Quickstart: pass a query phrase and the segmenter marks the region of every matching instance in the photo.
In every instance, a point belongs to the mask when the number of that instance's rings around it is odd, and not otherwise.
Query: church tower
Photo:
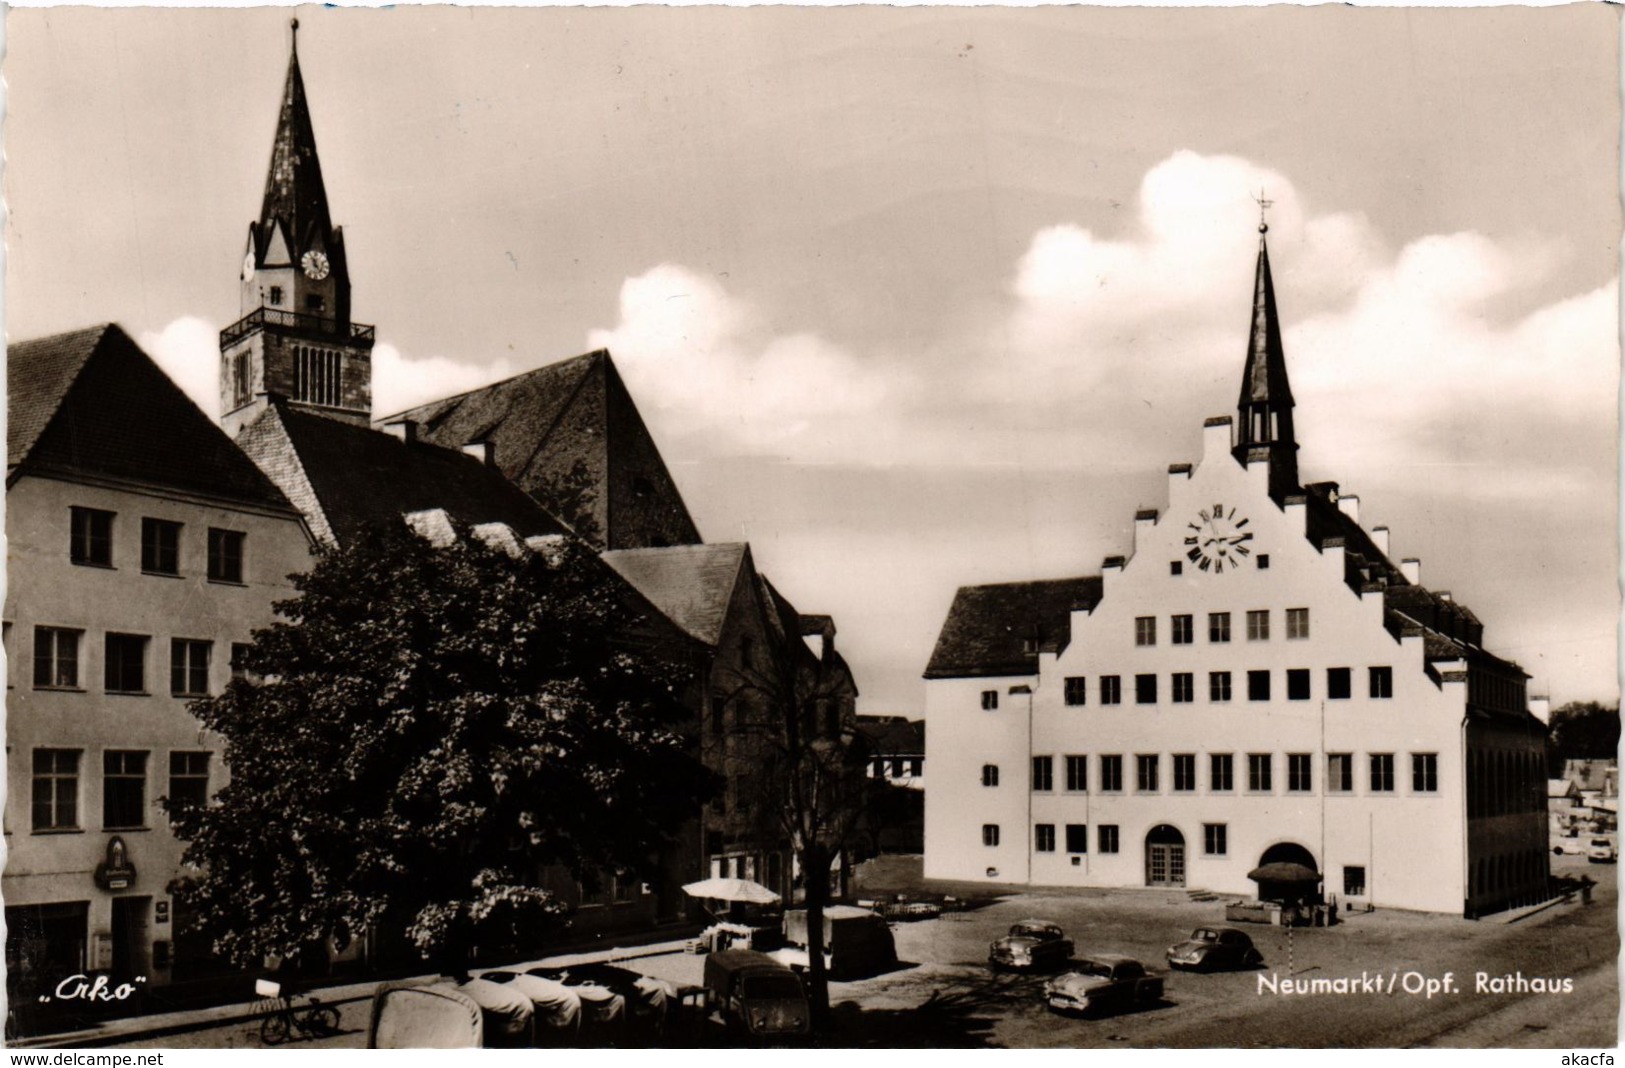
[[[332,225],[297,54],[297,19],[292,21],[293,43],[259,220],[250,224],[241,271],[241,319],[220,333],[221,425],[233,438],[274,399],[284,400],[292,407],[366,426],[371,415],[371,356],[375,328],[351,322],[349,277],[341,229]]]
[[[1296,443],[1293,427],[1293,400],[1289,385],[1266,243],[1267,223],[1259,222],[1260,237],[1249,343],[1238,404],[1235,456],[1243,464],[1260,459],[1269,461],[1269,490],[1276,499],[1299,492]]]

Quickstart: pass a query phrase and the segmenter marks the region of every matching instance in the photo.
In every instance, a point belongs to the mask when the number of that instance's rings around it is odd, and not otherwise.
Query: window
[[[182,524],[168,521],[144,517],[142,521],[141,565],[143,572],[154,574],[175,575],[179,573],[179,537]]]
[[[1292,792],[1308,792],[1312,790],[1312,758],[1310,754],[1294,753],[1288,755],[1288,769],[1289,773],[1288,790]]]
[[[1121,703],[1121,696],[1120,677],[1115,675],[1101,676],[1099,685],[1100,693],[1100,701],[1102,705],[1116,705]]]
[[[1429,753],[1412,753],[1412,792],[1434,792],[1438,791],[1437,772],[1437,755]]]
[[[209,692],[209,672],[212,643],[205,641],[182,639],[172,639],[171,672],[171,688],[173,696],[206,696]]]
[[[1327,792],[1345,793],[1353,791],[1352,755],[1347,753],[1331,753],[1327,759]]]
[[[1170,574],[1173,576],[1178,576],[1182,574],[1182,561],[1170,561]]]
[[[1156,642],[1156,618],[1151,616],[1135,617],[1135,646],[1154,646]]]
[[[1116,854],[1119,850],[1119,837],[1117,825],[1100,825],[1097,831],[1098,851],[1103,854]]]
[[[999,695],[997,690],[986,690],[981,692],[981,706],[983,710],[996,710],[998,707],[998,701]]]
[[[1374,666],[1369,668],[1369,697],[1374,698],[1391,698],[1393,693],[1392,684],[1392,668],[1388,666]]]
[[[1194,676],[1190,673],[1174,673],[1171,678],[1172,686],[1172,699],[1174,703],[1191,703],[1194,698]]]
[[[1270,754],[1255,754],[1248,754],[1248,790],[1255,792],[1268,792],[1272,790],[1272,758]]]
[[[1287,669],[1287,695],[1289,700],[1310,700],[1310,671],[1306,669]]]
[[[207,802],[209,765],[210,754],[206,752],[171,752],[169,758],[169,778],[168,799],[172,811],[185,807],[201,807]]]
[[[1209,672],[1210,702],[1227,702],[1231,700],[1232,692],[1232,686],[1231,673],[1227,671]]]
[[[78,662],[80,631],[50,627],[36,627],[34,642],[34,687],[39,688],[58,688],[73,689],[79,686]]]
[[[1053,790],[1053,758],[1049,756],[1033,756],[1032,761],[1032,790],[1036,792],[1046,792]]]
[[[1269,639],[1269,610],[1250,610],[1246,613],[1247,619],[1247,637],[1249,641],[1263,641]]]
[[[321,349],[298,344],[295,349],[293,400],[333,407],[342,404],[342,358],[337,351]]]
[[[1074,676],[1064,678],[1064,701],[1067,706],[1084,706],[1086,702],[1086,677]]]
[[[1175,615],[1171,617],[1172,643],[1176,645],[1183,645],[1192,644],[1194,640],[1194,631],[1193,616],[1187,614],[1183,615]]]
[[[32,827],[34,831],[78,829],[78,785],[80,750],[34,749],[33,754],[32,804]]]
[[[1265,570],[1270,568],[1270,558],[1268,554],[1260,554],[1257,559],[1258,570]]]
[[[1102,755],[1100,759],[1100,790],[1107,792],[1119,792],[1123,790],[1122,779],[1122,757],[1118,755]]]
[[[112,567],[112,524],[115,513],[101,510],[77,507],[71,507],[70,561],[78,565]]]
[[[1394,761],[1393,754],[1374,754],[1370,755],[1369,761],[1370,769],[1370,791],[1375,792],[1390,792],[1394,790]]]
[[[905,760],[902,758],[895,757],[890,759],[890,772],[892,778],[902,778],[905,774]]]
[[[1210,856],[1223,856],[1227,854],[1227,824],[1203,824],[1204,854]]]
[[[103,813],[103,829],[135,829],[145,827],[145,798],[147,753],[142,751],[106,751],[104,756]]]
[[[1210,790],[1216,792],[1228,792],[1233,790],[1233,756],[1229,754],[1210,754]]]
[[[983,764],[981,774],[981,782],[984,787],[997,787],[999,784],[999,769],[998,765],[992,764]]]
[[[239,407],[249,400],[251,393],[251,364],[249,352],[239,352],[231,358],[232,402],[234,407]]]
[[[1172,758],[1173,766],[1173,789],[1177,792],[1195,791],[1196,787],[1195,754],[1174,754]]]
[[[1158,790],[1159,758],[1157,754],[1140,754],[1136,756],[1137,772],[1137,790],[1144,792],[1154,792]]]
[[[914,777],[920,777],[923,773],[923,757],[914,757],[909,759],[909,774]]]
[[[1305,608],[1288,608],[1286,612],[1286,636],[1288,640],[1306,639],[1310,637],[1309,626],[1309,610]]]
[[[982,838],[984,846],[995,847],[1000,844],[1000,827],[996,824],[984,824],[982,828]]]
[[[1231,639],[1231,632],[1230,613],[1226,612],[1208,614],[1208,640],[1212,643],[1228,643]]]
[[[210,581],[241,584],[243,580],[243,554],[245,534],[210,527],[207,538],[208,549],[207,576]]]
[[[1344,874],[1344,896],[1363,896],[1366,892],[1366,870],[1364,866],[1345,866],[1343,870]]]
[[[281,305],[283,300],[283,287],[276,285],[270,286],[269,303],[273,305]]]
[[[306,295],[306,305],[307,311],[314,312],[319,312],[324,310],[324,297],[320,294],[311,293]]]
[[[1341,700],[1351,698],[1351,670],[1346,667],[1327,668],[1327,678],[1326,695],[1327,699]]]
[[[1248,697],[1250,701],[1266,701],[1270,699],[1270,672],[1266,670],[1249,670],[1248,675]]]
[[[145,693],[144,663],[148,639],[144,636],[109,633],[105,637],[104,676],[104,687],[107,692],[128,693]]]
[[[1087,772],[1087,757],[1083,755],[1066,755],[1065,760],[1065,789],[1070,792],[1086,792],[1088,779]]]
[[[1087,824],[1068,824],[1065,828],[1065,842],[1066,852],[1073,854],[1082,854],[1087,852]]]
[[[726,698],[720,695],[711,695],[709,705],[711,728],[714,733],[724,732],[726,725]]]
[[[1157,676],[1153,674],[1137,674],[1135,678],[1136,701],[1140,704],[1154,704],[1157,700]]]
[[[1051,824],[1037,824],[1034,828],[1034,843],[1036,852],[1054,852],[1056,845],[1055,826]]]

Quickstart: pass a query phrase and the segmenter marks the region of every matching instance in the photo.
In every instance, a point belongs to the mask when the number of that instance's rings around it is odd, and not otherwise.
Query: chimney
[[[1379,526],[1372,529],[1369,533],[1374,544],[1384,556],[1388,556],[1390,549],[1390,535],[1389,528],[1385,526]]]
[[[464,453],[476,459],[486,466],[494,466],[494,444],[488,440],[483,440],[465,443],[461,448]]]
[[[1401,561],[1400,566],[1401,573],[1408,583],[1415,585],[1420,585],[1420,560],[1416,558],[1406,558]]]
[[[384,423],[383,430],[406,444],[415,444],[418,439],[418,423],[414,420],[402,419]]]
[[[1348,495],[1338,494],[1336,501],[1339,509],[1352,520],[1358,524],[1359,518],[1359,498],[1355,495]]]

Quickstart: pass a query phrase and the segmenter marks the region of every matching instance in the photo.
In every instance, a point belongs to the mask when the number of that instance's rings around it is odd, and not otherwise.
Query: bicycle
[[[316,997],[308,997],[308,1006],[296,1007],[292,996],[283,994],[279,983],[268,980],[257,980],[256,992],[262,997],[258,1007],[263,1016],[260,1027],[260,1039],[266,1045],[278,1045],[289,1040],[295,1031],[306,1037],[325,1037],[337,1033],[340,1028],[340,1016],[336,1007],[322,1004]]]

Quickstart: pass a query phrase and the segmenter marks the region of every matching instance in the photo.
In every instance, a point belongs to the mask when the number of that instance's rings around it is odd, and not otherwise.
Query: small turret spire
[[[1271,466],[1270,483],[1272,493],[1285,494],[1297,491],[1298,483],[1295,439],[1292,418],[1294,402],[1289,385],[1267,247],[1268,226],[1263,212],[1273,203],[1264,198],[1262,190],[1256,199],[1260,206],[1260,238],[1248,348],[1238,403],[1238,436],[1234,454],[1243,462],[1267,457]]]

